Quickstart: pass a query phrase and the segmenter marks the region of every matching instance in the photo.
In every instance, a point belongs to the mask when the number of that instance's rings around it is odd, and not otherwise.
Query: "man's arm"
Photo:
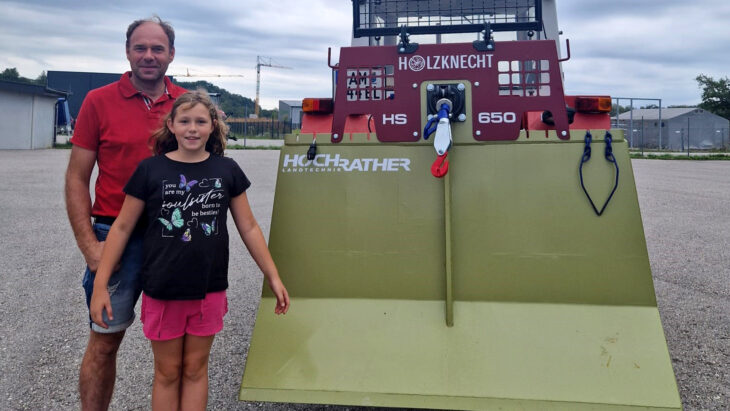
[[[91,271],[96,271],[101,257],[103,242],[98,242],[91,225],[91,199],[89,190],[91,174],[95,165],[97,152],[74,145],[71,150],[69,163],[66,174],[65,197],[68,217],[78,246],[84,257]]]

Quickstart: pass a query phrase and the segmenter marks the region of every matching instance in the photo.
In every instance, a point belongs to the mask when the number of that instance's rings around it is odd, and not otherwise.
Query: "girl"
[[[206,92],[187,92],[177,99],[165,121],[165,125],[153,135],[154,151],[157,155],[142,161],[124,189],[126,197],[119,215],[110,229],[95,280],[90,308],[92,320],[101,327],[106,327],[104,320],[114,318],[108,294],[116,289],[108,281],[138,220],[146,217],[147,225],[144,238],[144,257],[141,278],[143,293],[141,318],[145,336],[151,340],[155,367],[152,400],[152,410],[205,409],[208,395],[208,360],[214,336],[223,328],[223,317],[227,310],[228,235],[226,225],[229,207],[240,236],[265,277],[277,300],[275,314],[285,314],[289,307],[289,298],[269,252],[262,233],[251,211],[245,191],[251,184],[234,160],[223,157],[227,129]]]

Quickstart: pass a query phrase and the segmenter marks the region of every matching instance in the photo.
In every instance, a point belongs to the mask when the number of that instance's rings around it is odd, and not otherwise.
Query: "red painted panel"
[[[426,121],[420,117],[421,83],[426,82],[447,82],[455,80],[468,80],[472,84],[470,96],[473,112],[467,114],[467,121],[472,121],[475,140],[517,140],[524,112],[549,110],[555,114],[557,134],[566,140],[568,127],[564,96],[555,42],[548,40],[496,42],[494,52],[481,52],[474,49],[471,43],[421,45],[414,54],[398,55],[396,46],[366,47],[350,47],[341,49],[332,126],[333,142],[340,141],[348,130],[344,129],[349,115],[372,115],[373,128],[377,127],[379,141],[398,142],[416,141],[422,138],[422,124]]]

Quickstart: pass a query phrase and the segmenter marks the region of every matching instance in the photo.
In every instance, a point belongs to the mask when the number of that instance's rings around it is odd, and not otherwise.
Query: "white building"
[[[54,142],[55,134],[55,106],[58,98],[67,94],[39,85],[0,80],[0,149],[28,149],[51,148]]]

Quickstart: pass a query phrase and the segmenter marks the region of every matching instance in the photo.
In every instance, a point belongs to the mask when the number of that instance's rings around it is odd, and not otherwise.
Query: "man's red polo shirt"
[[[71,143],[79,147],[97,152],[98,175],[95,185],[95,197],[91,215],[117,217],[125,196],[123,188],[141,160],[152,155],[150,137],[155,130],[162,126],[162,119],[171,109],[176,98],[187,91],[171,83],[168,77],[164,78],[167,90],[158,100],[148,105],[142,93],[136,90],[130,79],[131,72],[127,72],[116,82],[89,92],[84,100],[77,119]]]

